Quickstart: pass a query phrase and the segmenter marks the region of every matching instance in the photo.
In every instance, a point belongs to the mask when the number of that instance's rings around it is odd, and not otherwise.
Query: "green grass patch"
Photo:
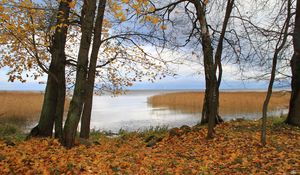
[[[92,140],[96,140],[109,137],[111,138],[115,138],[119,139],[126,140],[133,137],[139,137],[142,139],[147,139],[147,138],[155,136],[155,137],[160,138],[164,137],[168,132],[169,130],[167,126],[157,126],[155,127],[151,127],[146,129],[135,131],[129,131],[122,129],[119,130],[118,133],[114,133],[105,131],[103,131],[92,129],[90,133],[90,139]]]
[[[26,134],[22,132],[22,130],[16,125],[4,123],[0,124],[0,139],[6,140],[17,141],[22,141],[26,138]]]

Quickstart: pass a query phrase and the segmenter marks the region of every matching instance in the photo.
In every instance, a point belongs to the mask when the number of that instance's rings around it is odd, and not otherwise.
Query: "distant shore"
[[[253,113],[260,112],[262,108],[262,105],[266,95],[266,92],[258,91],[226,91],[228,92],[222,91],[220,94],[220,114],[247,113]],[[184,111],[185,112],[194,113],[201,112],[202,110],[204,96],[204,92],[196,91],[193,92],[187,91],[183,92],[179,92],[165,93],[148,98],[148,103],[154,107],[167,107],[171,109]],[[269,106],[269,110],[287,109],[290,97],[290,91],[274,91]]]
[[[182,110],[186,112],[202,112],[203,91],[199,90],[131,90],[126,92],[128,94],[135,93],[139,93],[153,95],[152,91],[160,94],[148,98],[148,102],[154,107],[168,107],[177,110]],[[31,118],[37,116],[40,112],[43,100],[43,91],[0,91],[0,101],[3,103],[0,107],[0,117],[7,116]],[[250,112],[255,112],[261,110],[262,103],[265,97],[265,93],[261,90],[245,90],[241,91],[229,90],[222,90],[220,97],[220,107],[221,113],[231,113],[235,111]],[[285,90],[277,90],[275,89],[269,106],[269,110],[287,108],[290,96],[290,92]]]

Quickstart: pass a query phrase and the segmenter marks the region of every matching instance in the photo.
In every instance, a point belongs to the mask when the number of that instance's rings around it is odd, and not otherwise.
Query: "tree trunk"
[[[65,101],[65,56],[65,52],[64,52],[68,27],[67,25],[63,25],[68,21],[70,9],[69,4],[72,0],[66,1],[61,1],[58,9],[59,13],[57,16],[57,21],[56,26],[63,26],[57,28],[55,32],[52,46],[50,51],[52,57],[50,65],[47,83],[44,98],[40,119],[38,125],[31,131],[29,136],[33,136],[50,137],[53,135],[53,127],[54,123],[57,118],[62,118],[63,116],[64,105],[58,105],[58,98],[60,99],[59,101]],[[62,131],[56,128],[56,136],[60,136]],[[56,126],[61,127],[58,120]]]
[[[203,101],[202,113],[201,124],[207,124],[208,122],[208,117],[206,112],[207,106],[208,92],[209,86],[208,88],[206,83],[206,87]]]
[[[294,52],[293,56],[291,60],[292,80],[291,85],[292,89],[290,103],[289,109],[289,113],[287,118],[286,123],[291,125],[300,126],[300,0],[297,0],[296,15],[294,33],[293,38]]]
[[[204,59],[205,78],[206,84],[206,93],[205,97],[207,97],[205,100],[206,114],[208,118],[208,131],[207,138],[213,138],[214,134],[214,129],[216,118],[217,111],[216,90],[217,83],[214,68],[213,51],[211,39],[205,14],[205,9],[204,4],[198,0],[195,1],[195,7],[197,12],[197,16],[201,27],[202,51],[203,49]]]
[[[216,85],[215,94],[216,105],[216,109],[215,124],[217,124],[223,122],[223,121],[219,114],[219,88],[221,83],[222,77],[222,65],[221,60],[223,48],[223,43],[225,36],[226,30],[232,9],[234,4],[234,0],[228,0],[227,3],[225,15],[221,33],[218,43],[218,44],[215,56],[215,63],[211,63],[214,64],[214,73],[215,77],[218,68],[218,77]],[[209,96],[210,91],[208,90],[211,88],[208,82],[210,80],[206,79],[206,85],[205,96],[203,106],[201,124],[209,123],[208,122],[208,115],[207,110],[208,106],[207,104]],[[207,51],[212,53],[213,51],[211,47],[211,51]],[[211,42],[210,40],[210,44],[211,46]],[[212,82],[213,84],[216,82]],[[208,34],[209,36],[209,31]],[[207,43],[202,43],[205,44]],[[204,53],[205,55],[205,50]]]
[[[291,12],[291,0],[288,0],[287,3],[287,17],[285,22],[285,26],[282,27],[282,29],[281,33],[283,33],[279,38],[279,39],[276,45],[275,50],[273,57],[272,64],[271,75],[268,88],[266,97],[263,105],[262,118],[261,138],[261,142],[264,147],[266,144],[266,138],[267,118],[267,111],[269,102],[272,94],[272,90],[275,79],[278,56],[281,51],[285,45],[286,41],[287,41],[289,25],[290,24]]]
[[[78,58],[76,77],[76,79],[73,96],[70,105],[67,118],[64,129],[64,142],[65,146],[69,148],[74,146],[77,129],[80,119],[83,107],[84,100],[85,94],[86,83],[87,73],[87,68],[91,41],[93,29],[95,15],[96,5],[96,0],[85,0],[82,10],[85,11],[81,14],[83,14],[81,28],[82,33],[79,51]]]
[[[63,120],[65,101],[66,90],[65,75],[65,64],[63,63],[62,62],[58,73],[60,78],[59,80],[58,87],[58,92],[56,108],[55,123],[55,138],[57,138],[62,141],[63,131]]]
[[[268,88],[267,94],[265,100],[263,104],[262,119],[261,139],[261,142],[264,147],[266,144],[266,136],[267,118],[267,113],[268,105],[272,94],[273,82],[274,84],[276,70],[278,54],[280,52],[275,52],[273,59],[271,74],[271,76]]]
[[[97,61],[99,50],[101,44],[102,26],[103,22],[106,3],[106,0],[100,0],[99,2],[97,15],[94,30],[94,35],[92,51],[90,60],[89,69],[86,87],[86,93],[84,105],[83,112],[81,120],[81,124],[80,137],[83,138],[87,139],[89,138],[90,130],[90,125],[92,106],[93,98],[93,94],[95,78],[96,69]]]
[[[221,34],[219,39],[215,55],[215,69],[214,71],[216,72],[218,68],[218,75],[216,92],[217,108],[217,110],[216,123],[220,123],[223,122],[223,121],[219,114],[219,90],[222,78],[223,69],[222,68],[222,60],[223,47],[223,43],[225,36],[227,27],[234,4],[234,0],[227,0],[227,3],[226,10],[223,22]]]

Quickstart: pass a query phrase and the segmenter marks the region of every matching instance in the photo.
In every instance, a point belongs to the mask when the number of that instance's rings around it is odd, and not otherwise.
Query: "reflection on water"
[[[92,113],[91,126],[92,129],[100,130],[105,131],[117,132],[121,129],[130,131],[137,130],[142,130],[149,127],[162,126],[174,127],[178,127],[184,125],[194,125],[200,122],[201,117],[201,113],[188,113],[183,111],[175,110],[170,109],[166,107],[153,107],[147,103],[147,98],[154,95],[165,93],[161,91],[136,91],[134,92],[130,92],[125,95],[114,97],[109,95],[97,96],[94,97]],[[236,112],[232,114],[225,114],[221,117],[226,121],[238,118],[251,119],[258,119],[262,116],[260,113],[240,113]],[[20,126],[24,126],[25,122],[27,126],[25,130],[27,131],[35,125],[39,119],[37,117],[34,122],[31,120],[27,122],[23,121]],[[279,110],[269,113],[269,115],[274,116],[278,116],[288,113],[287,109],[283,110]],[[10,119],[4,123],[8,123],[11,122],[15,124],[14,119]],[[16,119],[17,122],[22,120]]]
[[[194,125],[200,122],[201,117],[201,113],[186,113],[181,111],[175,110],[171,110],[165,107],[153,107],[147,104],[147,99],[148,97],[162,93],[158,91],[142,91],[140,92],[131,92],[126,95],[121,96],[117,97],[112,97],[107,95],[103,96],[95,96],[94,99],[93,107],[91,124],[91,128],[103,130],[108,131],[117,132],[121,129],[129,130],[130,131],[142,129],[153,126],[163,126],[176,127],[184,125]],[[237,113],[233,114],[226,114],[221,117],[226,121],[238,118],[251,119],[259,119],[262,115],[259,113]],[[274,116],[279,116],[287,113],[287,110],[272,111],[269,115]]]
[[[135,130],[144,129],[153,126],[167,126],[172,127],[184,125],[192,125],[198,123],[200,118],[200,114],[190,114],[180,113],[170,110],[166,108],[153,108],[147,104],[147,97],[160,93],[158,92],[142,92],[135,93],[131,92],[129,94],[117,97],[105,96],[95,96],[94,98],[92,114],[91,127],[92,128],[109,131],[117,132],[121,129],[123,129],[131,131]]]

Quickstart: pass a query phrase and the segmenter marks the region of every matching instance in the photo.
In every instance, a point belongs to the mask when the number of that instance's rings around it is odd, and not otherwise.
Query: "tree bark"
[[[204,95],[203,104],[202,111],[201,124],[207,124],[208,122],[208,116],[206,112],[207,106],[208,92],[209,87],[207,87],[208,84],[206,84],[205,94]]]
[[[208,131],[207,138],[213,138],[214,134],[214,128],[216,119],[217,109],[216,91],[217,81],[214,69],[213,51],[211,39],[206,18],[205,11],[205,7],[203,3],[198,0],[195,0],[195,4],[194,4],[196,9],[197,15],[201,28],[202,50],[203,50],[204,58],[205,79],[206,85],[206,90],[207,94],[204,96],[208,98],[205,99],[206,114],[208,119]]]
[[[222,118],[219,114],[219,90],[222,78],[222,65],[221,61],[223,48],[223,43],[225,36],[226,30],[234,4],[234,0],[228,0],[227,3],[225,15],[224,19],[221,34],[218,43],[215,56],[214,70],[214,74],[216,77],[217,68],[218,70],[218,77],[216,81],[217,81],[215,86],[216,86],[215,92],[216,108],[215,124],[217,124],[223,122]],[[210,80],[206,80],[206,85],[205,96],[203,106],[201,124],[209,123],[208,122],[209,114],[206,112],[208,112],[207,108],[209,107],[207,103],[208,103],[208,100],[210,91],[209,89],[211,88],[208,82]],[[209,51],[212,55],[213,50]],[[211,42],[210,40],[210,44],[211,46]],[[212,82],[213,84],[216,82]],[[205,44],[207,43],[202,43]]]
[[[55,31],[53,42],[52,46],[50,50],[52,58],[51,60],[47,82],[41,114],[39,122],[37,126],[31,130],[29,137],[30,136],[51,137],[53,134],[53,126],[55,121],[56,125],[55,136],[59,137],[63,134],[61,129],[58,129],[62,127],[62,122],[64,107],[64,105],[57,104],[65,101],[65,51],[65,47],[68,28],[68,25],[64,25],[68,21],[70,9],[69,4],[72,0],[67,1],[61,1],[59,6],[56,26],[63,26],[61,27],[57,27]]]
[[[292,89],[288,116],[286,122],[286,123],[291,125],[300,126],[300,0],[297,0],[296,14],[295,25],[294,31],[293,38],[294,53],[292,58],[291,61],[292,78],[291,85]]]
[[[63,63],[59,64],[61,65],[58,73],[59,77],[58,90],[56,109],[55,118],[55,138],[57,138],[62,141],[63,131],[63,120],[65,101],[66,91],[65,72],[65,64]]]
[[[76,77],[76,79],[73,96],[70,105],[64,129],[64,145],[69,148],[74,146],[77,129],[80,119],[82,112],[85,94],[87,71],[88,61],[92,35],[95,15],[96,5],[96,0],[86,0],[82,8],[83,12],[81,28],[82,33],[79,51],[78,58]]]
[[[81,124],[80,137],[83,138],[87,139],[89,138],[90,130],[90,124],[92,107],[95,77],[97,62],[97,61],[99,50],[101,43],[102,28],[103,22],[106,3],[106,0],[100,0],[99,2],[97,15],[94,30],[94,36],[92,50],[89,67],[87,82],[86,86],[86,93],[84,105],[83,112],[81,120]]]

